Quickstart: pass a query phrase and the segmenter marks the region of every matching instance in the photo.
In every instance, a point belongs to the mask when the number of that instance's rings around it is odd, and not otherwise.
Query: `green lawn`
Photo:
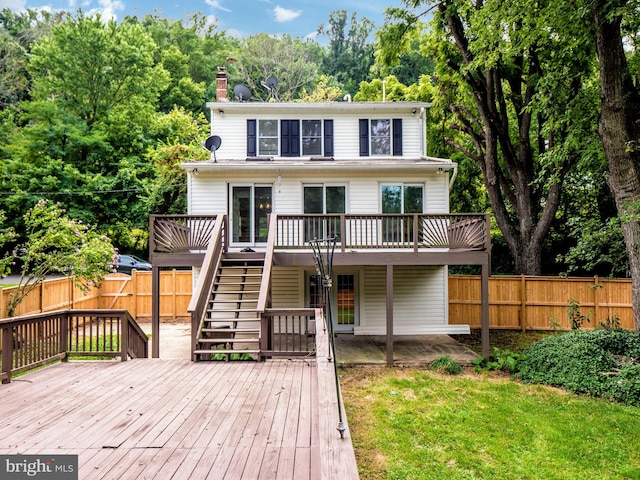
[[[546,387],[519,384],[504,376],[468,373],[454,377],[410,369],[359,369],[341,369],[341,384],[351,432],[362,480],[377,479],[505,479],[640,479],[640,409],[579,396]]]

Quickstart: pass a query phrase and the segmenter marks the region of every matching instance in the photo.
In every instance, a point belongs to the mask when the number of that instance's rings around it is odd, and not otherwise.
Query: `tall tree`
[[[638,29],[637,21],[640,5],[637,1],[617,0],[612,1],[596,0],[589,0],[584,3],[589,9],[593,26],[593,36],[597,49],[600,75],[601,101],[601,112],[598,124],[598,129],[609,167],[609,179],[620,217],[632,275],[632,299],[636,329],[640,331],[640,93],[634,80],[627,58],[623,28],[626,23],[632,26],[631,34],[637,37]]]
[[[449,127],[454,133],[446,141],[475,161],[481,169],[486,190],[497,223],[514,258],[516,273],[541,274],[543,245],[560,203],[563,181],[567,172],[580,160],[580,141],[588,136],[596,114],[589,94],[585,94],[592,71],[592,46],[583,37],[571,35],[566,27],[569,23],[580,32],[586,31],[585,19],[570,5],[562,3],[521,2],[514,0],[444,0],[439,2],[407,1],[411,8],[434,2],[431,51],[437,63],[436,78],[440,93],[433,105],[449,111]],[[426,12],[416,13],[410,8],[388,10],[396,23],[384,32],[382,37],[389,63],[398,50],[398,41]]]
[[[6,8],[0,11],[0,108],[4,109],[9,106],[16,106],[19,101],[28,98],[30,87],[27,65],[31,46],[41,37],[48,34],[51,26],[61,20],[61,14],[54,15],[44,10],[38,11],[29,9],[23,12],[16,13]]]
[[[22,102],[21,129],[13,134],[5,150],[7,160],[0,163],[0,190],[13,193],[1,198],[5,212],[19,234],[25,233],[19,222],[25,211],[44,195],[62,203],[73,216],[91,224],[98,224],[120,245],[127,245],[125,240],[133,225],[146,225],[148,213],[139,199],[153,170],[144,162],[143,155],[151,140],[145,132],[156,109],[158,94],[165,86],[167,77],[163,68],[154,64],[155,43],[140,25],[130,24],[103,23],[99,16],[88,17],[79,12],[75,15],[68,15],[32,48],[29,70],[33,80],[32,101]]]
[[[238,80],[250,88],[255,99],[268,100],[271,93],[262,85],[268,77],[275,76],[278,80],[275,92],[277,99],[281,101],[290,101],[297,98],[304,89],[308,90],[312,89],[318,76],[318,66],[316,60],[319,53],[317,44],[305,41],[286,35],[275,37],[263,33],[248,37],[244,40],[240,50],[235,57],[236,62],[230,63],[231,77]]]
[[[372,21],[364,17],[358,18],[357,13],[353,11],[349,19],[346,9],[330,11],[328,22],[319,26],[317,33],[328,38],[329,42],[322,60],[322,72],[333,77],[342,85],[345,92],[354,95],[358,90],[360,82],[370,80],[370,69],[374,61],[374,52],[371,35],[375,25]]]

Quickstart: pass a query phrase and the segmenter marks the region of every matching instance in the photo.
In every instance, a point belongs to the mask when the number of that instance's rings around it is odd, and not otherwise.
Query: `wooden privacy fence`
[[[131,275],[121,274],[110,274],[104,280],[100,288],[93,288],[87,292],[83,292],[74,286],[72,280],[67,278],[48,279],[39,284],[18,307],[15,316],[41,313],[68,308],[75,309],[106,309],[127,310],[137,321],[151,321],[151,303],[152,289],[151,272],[143,272],[133,271]],[[192,287],[192,275],[190,270],[161,271],[160,279],[161,299],[161,320],[175,320],[179,318],[190,318],[187,309],[191,297]],[[0,285],[0,318],[7,318],[9,296],[16,287],[2,288]]]
[[[608,320],[619,319],[621,327],[630,329],[634,328],[631,300],[631,279],[574,278],[515,276],[494,276],[489,279],[490,327],[500,329],[541,330],[571,329],[567,309],[569,302],[576,301],[581,314],[590,318],[590,322],[584,326],[591,329]],[[151,321],[151,272],[135,272],[131,275],[116,274],[109,275],[103,282],[100,289],[94,289],[85,293],[74,287],[71,280],[65,278],[46,280],[33,291],[18,308],[16,315],[34,314],[69,308],[76,309],[107,309],[128,310],[137,321]],[[449,323],[454,324],[468,324],[473,328],[481,328],[481,314],[480,277],[451,275],[449,279]],[[187,309],[192,294],[193,282],[190,270],[161,271],[160,281],[161,301],[161,321],[191,319]],[[8,298],[13,288],[0,288],[0,318],[6,318]]]
[[[571,302],[578,306],[580,314],[590,319],[582,328],[592,328],[600,326],[604,322],[618,320],[621,327],[633,330],[634,324],[631,297],[631,279],[602,279],[598,277],[581,278],[535,277],[523,276],[494,276],[489,279],[490,328],[501,329],[540,330],[569,330],[571,326],[568,313],[568,307]],[[479,277],[451,275],[449,279],[449,322],[453,324],[468,324],[473,328],[481,328],[481,298]]]

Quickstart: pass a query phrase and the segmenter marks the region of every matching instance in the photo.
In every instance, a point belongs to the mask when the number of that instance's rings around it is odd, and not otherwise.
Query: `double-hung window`
[[[346,213],[346,187],[343,185],[304,185],[303,200],[304,214],[313,214],[314,216],[305,219],[305,241],[316,239],[321,239],[335,236],[339,238],[341,233],[340,226],[340,214]]]
[[[402,119],[360,119],[359,124],[360,148],[360,156],[388,156],[390,155],[399,156],[403,155],[402,136]]]
[[[258,120],[258,128],[259,148],[258,155],[263,156],[275,156],[279,155],[279,143],[278,120]]]

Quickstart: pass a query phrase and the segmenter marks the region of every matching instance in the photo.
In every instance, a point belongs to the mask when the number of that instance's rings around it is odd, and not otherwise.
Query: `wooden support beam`
[[[152,269],[152,358],[159,358],[159,349],[160,343],[159,339],[160,327],[160,268],[154,265]]]
[[[393,280],[393,264],[388,264],[386,268],[386,348],[387,366],[393,366],[394,361],[393,356],[393,299],[394,295]]]
[[[482,354],[485,359],[488,360],[490,355],[489,324],[489,301],[488,297],[489,289],[489,276],[490,268],[488,264],[483,264],[481,274],[481,287],[482,309],[482,328],[481,332]]]

